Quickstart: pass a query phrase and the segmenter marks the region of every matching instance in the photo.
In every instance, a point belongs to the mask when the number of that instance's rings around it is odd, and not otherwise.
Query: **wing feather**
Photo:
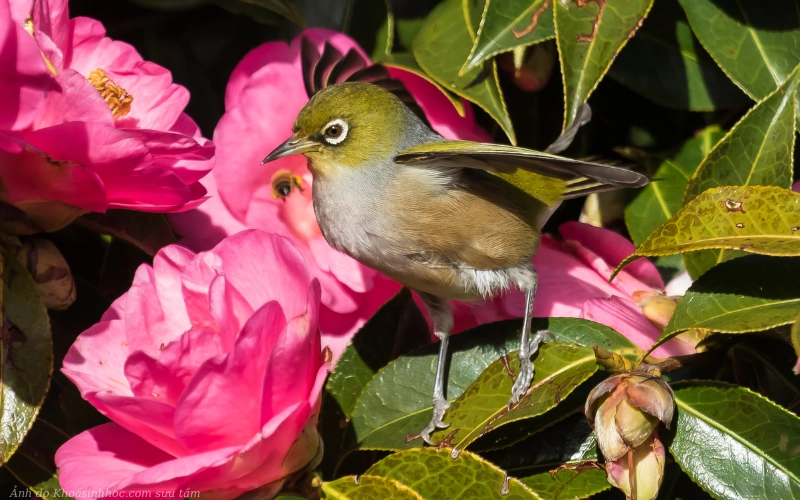
[[[640,173],[621,167],[590,161],[583,161],[513,146],[465,141],[438,140],[425,143],[400,152],[393,160],[398,163],[423,165],[428,164],[443,166],[482,169],[495,173],[509,175],[521,170],[559,179],[567,182],[565,196],[572,197],[593,192],[621,188],[632,188],[644,186],[649,182],[648,177]],[[580,194],[573,194],[575,188],[579,189]]]

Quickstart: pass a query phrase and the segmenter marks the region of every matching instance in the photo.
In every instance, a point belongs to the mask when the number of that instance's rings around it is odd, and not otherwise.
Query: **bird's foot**
[[[445,398],[433,398],[433,406],[434,410],[432,419],[425,428],[421,431],[420,435],[425,443],[434,446],[438,444],[434,442],[430,439],[430,434],[437,429],[442,429],[446,428],[451,424],[444,423],[442,419],[446,411],[450,407],[450,403]]]
[[[530,387],[534,373],[534,368],[533,363],[530,358],[537,352],[540,345],[543,341],[545,337],[553,337],[552,333],[546,330],[539,330],[530,341],[524,350],[520,350],[518,357],[520,361],[520,372],[512,387],[512,394],[508,404],[509,408],[518,403]]]

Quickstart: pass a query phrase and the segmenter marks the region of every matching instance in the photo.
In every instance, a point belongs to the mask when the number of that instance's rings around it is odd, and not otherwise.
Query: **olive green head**
[[[300,112],[293,125],[293,135],[266,158],[263,163],[295,154],[304,154],[309,160],[309,165],[314,175],[324,175],[338,168],[355,168],[366,167],[394,156],[407,142],[408,134],[418,135],[420,127],[425,127],[407,107],[393,94],[374,84],[357,82],[332,85],[325,88],[313,96]]]

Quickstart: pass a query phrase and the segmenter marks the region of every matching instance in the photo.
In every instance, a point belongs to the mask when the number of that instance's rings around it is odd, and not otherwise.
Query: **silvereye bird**
[[[441,340],[433,396],[433,417],[420,436],[431,445],[430,432],[447,426],[442,419],[449,404],[444,395],[444,370],[453,318],[448,300],[472,301],[492,296],[514,286],[526,292],[526,308],[519,353],[520,373],[513,385],[509,405],[516,404],[529,388],[534,372],[532,360],[545,331],[530,337],[533,302],[537,286],[537,274],[531,262],[540,242],[541,227],[562,199],[608,189],[643,186],[649,181],[645,176],[623,168],[571,159],[511,146],[444,139],[422,122],[418,116],[389,91],[370,83],[353,82],[332,85],[316,92],[294,121],[292,136],[267,156],[263,163],[296,154],[305,154],[313,179],[313,203],[320,230],[331,246],[417,292],[430,313],[435,335]],[[576,128],[562,134],[561,142],[570,142]]]

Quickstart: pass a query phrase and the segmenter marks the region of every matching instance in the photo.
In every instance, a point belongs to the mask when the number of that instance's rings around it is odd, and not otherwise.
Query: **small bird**
[[[517,147],[446,139],[431,130],[416,114],[392,93],[373,83],[349,82],[328,86],[317,92],[299,113],[293,125],[293,135],[265,158],[264,163],[296,154],[305,154],[313,179],[313,205],[321,232],[331,246],[417,292],[430,314],[435,335],[441,340],[433,394],[433,419],[419,434],[427,444],[434,444],[429,435],[436,429],[448,427],[442,420],[449,405],[444,392],[445,363],[453,318],[448,300],[473,301],[492,296],[513,286],[526,292],[526,309],[519,352],[520,373],[513,385],[509,406],[518,403],[531,385],[534,370],[531,358],[547,332],[539,332],[531,339],[531,319],[538,278],[531,261],[539,245],[542,226],[563,199],[620,187],[639,187],[648,183],[647,177],[624,168],[576,160]],[[575,135],[579,123],[564,132],[553,146],[563,149]]]

